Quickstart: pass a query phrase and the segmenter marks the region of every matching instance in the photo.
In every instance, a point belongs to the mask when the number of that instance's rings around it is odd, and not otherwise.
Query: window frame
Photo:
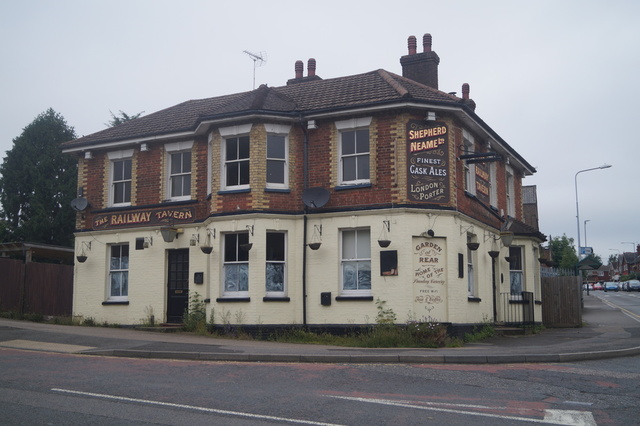
[[[463,176],[463,187],[466,192],[475,195],[476,193],[476,181],[475,177],[476,169],[476,164],[469,164],[466,159],[463,162],[464,173]],[[473,136],[465,129],[463,129],[463,142],[464,150],[463,154],[471,154],[475,153],[475,140]]]
[[[372,253],[371,242],[371,231],[369,227],[362,227],[358,228],[346,228],[340,230],[340,296],[372,296],[372,274],[371,265],[372,261],[371,257]],[[356,289],[345,289],[345,269],[348,265],[356,263]],[[348,233],[355,233],[354,245],[355,253],[355,257],[351,258],[345,257],[345,235]],[[368,267],[369,273],[369,287],[360,288],[360,266]],[[365,233],[367,234],[368,241],[366,245],[359,244],[358,239],[365,236],[358,236]],[[366,247],[368,253],[358,253],[358,247]],[[364,256],[368,254],[368,257],[359,257]],[[366,269],[361,270],[366,272]]]
[[[275,189],[289,189],[289,134],[291,127],[290,125],[265,124],[266,136],[266,162],[265,166],[266,170],[265,183],[266,188]],[[273,157],[269,157],[269,137],[284,137],[284,154],[283,158]],[[269,180],[269,162],[278,162],[282,163],[283,171],[283,183],[271,182]]]
[[[338,183],[340,186],[359,185],[367,184],[371,183],[371,176],[373,172],[372,161],[373,156],[371,138],[371,128],[372,117],[364,117],[362,118],[338,121],[335,124],[338,131],[338,145],[337,149],[338,161]],[[344,176],[344,163],[346,158],[356,158],[356,174],[355,179],[347,180]],[[343,154],[343,144],[344,134],[354,132],[354,139],[355,149],[354,153],[348,154]],[[358,131],[366,130],[368,132],[367,136],[368,142],[368,151],[357,152],[357,137]],[[368,176],[365,178],[358,176],[358,158],[367,156],[367,162]]]
[[[116,244],[112,244],[108,245],[108,264],[109,266],[107,280],[107,300],[110,301],[117,302],[128,301],[129,278],[130,262],[130,248],[128,243],[120,243]],[[120,294],[116,295],[113,295],[113,290],[112,281],[115,274],[124,278],[126,282],[124,286],[120,282]],[[113,259],[113,251],[115,248],[119,248],[118,264],[120,268],[114,268]],[[125,263],[122,258],[125,258],[122,251],[126,246],[126,269],[121,266]],[[122,287],[124,287],[126,294],[123,295]]]
[[[468,294],[469,297],[475,297],[477,294],[477,280],[475,274],[475,251],[471,250],[467,244],[467,272]],[[467,243],[473,242],[474,235],[467,233]]]
[[[524,257],[523,259],[524,250],[522,246],[509,246],[509,278],[510,276],[509,284],[509,292],[512,300],[521,298],[521,294],[526,288],[525,284]],[[514,284],[519,285],[519,292],[514,292]],[[514,278],[519,276],[519,283],[514,283]]]
[[[193,141],[189,141],[185,142],[179,142],[167,144],[165,145],[166,157],[166,190],[167,200],[172,201],[180,201],[191,200],[191,194],[193,190],[193,164]],[[189,194],[173,195],[173,176],[179,176],[183,180],[185,176],[189,176]],[[175,154],[180,154],[181,162],[185,154],[189,154],[189,165],[190,169],[188,174],[181,170],[181,172],[175,174],[171,172]],[[184,190],[184,185],[181,185],[182,189]]]
[[[221,136],[220,157],[221,166],[220,183],[221,190],[231,191],[246,190],[250,189],[251,177],[251,137],[250,133],[252,128],[252,124],[241,125],[219,128],[218,130]],[[248,137],[248,146],[249,150],[248,157],[241,160],[248,162],[249,168],[248,173],[249,181],[247,184],[229,185],[227,181],[227,169],[229,161],[227,161],[227,141],[234,138],[238,139],[242,137]],[[239,158],[233,161],[239,163]]]
[[[222,296],[229,298],[245,298],[249,296],[250,283],[249,276],[249,250],[243,250],[240,246],[245,243],[245,235],[247,244],[249,241],[249,232],[231,232],[223,234],[224,239],[223,244],[222,263],[221,274]],[[228,268],[239,266],[239,272],[243,273],[247,281],[243,283],[239,280],[234,283],[238,290],[228,290],[227,279],[227,275]],[[235,251],[233,260],[228,258],[228,254],[231,249]],[[234,247],[228,247],[228,244],[232,244],[230,238],[235,240],[233,243]],[[242,284],[246,284],[246,290],[240,290]],[[241,271],[244,264],[245,271]],[[235,276],[240,277],[240,273]]]
[[[129,150],[124,150],[108,152],[107,156],[109,160],[109,187],[108,198],[109,196],[108,205],[110,207],[123,207],[132,205],[133,191],[133,149],[127,149]],[[130,173],[131,175],[129,179],[115,180],[115,164],[116,162],[130,163]],[[115,200],[115,193],[116,195],[115,186],[117,184],[122,184],[126,187],[127,181],[129,185],[129,201],[117,202]]]
[[[283,231],[266,231],[266,243],[265,245],[266,249],[265,272],[265,297],[285,297],[287,293],[287,238],[287,232]],[[269,290],[269,265],[282,265],[282,290]],[[279,248],[282,254],[282,259],[270,259],[270,249],[269,236],[274,234],[283,235],[282,247]]]

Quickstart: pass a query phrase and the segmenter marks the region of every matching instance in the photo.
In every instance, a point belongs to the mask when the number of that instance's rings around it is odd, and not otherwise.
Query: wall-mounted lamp
[[[321,244],[322,228],[322,224],[318,225],[314,225],[314,231],[311,240],[311,242],[307,244],[311,250],[317,250],[320,248]]]
[[[195,246],[199,244],[199,234],[192,234],[192,235],[190,239],[190,246]]]
[[[177,237],[178,229],[170,225],[166,225],[168,226],[161,226],[160,230],[162,237],[165,242],[169,243],[173,242],[176,237]]]
[[[307,129],[312,130],[318,129],[317,128],[317,124],[316,126],[315,120],[309,120],[307,123]]]
[[[141,143],[140,146],[140,150],[141,152],[145,152],[149,150],[147,143]]]
[[[500,232],[500,238],[502,242],[505,247],[510,247],[513,241],[514,236],[513,232],[507,231],[504,231]]]
[[[144,237],[143,248],[146,249],[153,245],[153,237]]]
[[[435,121],[436,119],[436,115],[434,111],[428,111],[426,116],[425,119],[427,121]]]
[[[84,158],[88,160],[93,159],[93,156],[91,151],[86,151],[84,154]]]
[[[91,251],[91,241],[87,242],[82,241],[84,242],[81,242],[81,254],[76,257],[78,261],[78,262],[82,263],[86,262],[87,258],[85,250]]]
[[[385,248],[389,246],[391,242],[388,238],[387,233],[390,232],[390,221],[388,220],[383,220],[383,224],[380,236],[379,235],[378,243],[380,247]]]
[[[431,238],[435,236],[435,231],[434,233],[433,229],[429,229],[426,231],[421,233],[420,236],[427,238],[427,237]]]
[[[211,253],[213,249],[211,238],[215,239],[216,233],[216,231],[214,227],[213,231],[206,229],[207,237],[206,237],[204,245],[200,247],[202,252],[207,255]]]

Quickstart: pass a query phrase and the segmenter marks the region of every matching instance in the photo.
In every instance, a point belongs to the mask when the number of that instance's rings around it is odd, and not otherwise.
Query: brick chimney
[[[464,83],[462,86],[462,103],[468,106],[469,106],[474,112],[476,108],[476,104],[474,100],[470,98],[470,87],[468,83]]]
[[[307,65],[307,77],[303,77],[303,61],[299,60],[295,62],[295,78],[287,80],[287,85],[288,85],[312,81],[323,80],[318,76],[316,74],[316,60],[313,58],[309,58]]]
[[[432,38],[430,34],[423,35],[423,53],[417,53],[417,43],[415,35],[408,38],[408,55],[403,56],[399,59],[402,66],[402,74],[403,76],[436,89],[438,89],[438,67],[440,59],[436,53],[431,50],[432,44]]]

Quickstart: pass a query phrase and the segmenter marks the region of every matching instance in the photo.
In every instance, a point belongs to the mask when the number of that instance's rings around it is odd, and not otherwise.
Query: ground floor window
[[[267,295],[272,296],[281,296],[285,295],[286,285],[286,234],[282,232],[267,232],[266,243],[266,273],[265,282]]]
[[[128,244],[124,244],[120,245],[110,245],[109,288],[109,300],[127,300],[128,296],[128,280],[129,258],[129,248]]]
[[[524,289],[524,284],[523,280],[524,276],[523,272],[522,251],[522,247],[509,247],[510,283],[510,293],[513,295],[521,295],[521,293]]]
[[[341,275],[342,293],[356,295],[367,294],[371,294],[371,260],[370,229],[363,229],[345,230],[341,231]]]
[[[232,234],[225,234],[224,239],[224,250],[223,281],[224,288],[223,292],[225,296],[247,296],[249,288],[248,276],[249,274],[249,233],[234,233]]]

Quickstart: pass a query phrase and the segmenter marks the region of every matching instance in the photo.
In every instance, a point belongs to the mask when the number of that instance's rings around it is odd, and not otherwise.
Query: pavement
[[[440,363],[490,364],[509,363],[559,363],[640,355],[640,316],[602,300],[593,294],[584,296],[583,327],[546,329],[536,334],[513,336],[499,336],[455,348],[419,349],[411,348],[373,349],[304,344],[294,344],[249,340],[239,340],[197,335],[183,332],[165,333],[143,331],[131,328],[113,328],[68,326],[0,319],[0,352],[5,348],[99,356],[210,361],[316,363]]]

